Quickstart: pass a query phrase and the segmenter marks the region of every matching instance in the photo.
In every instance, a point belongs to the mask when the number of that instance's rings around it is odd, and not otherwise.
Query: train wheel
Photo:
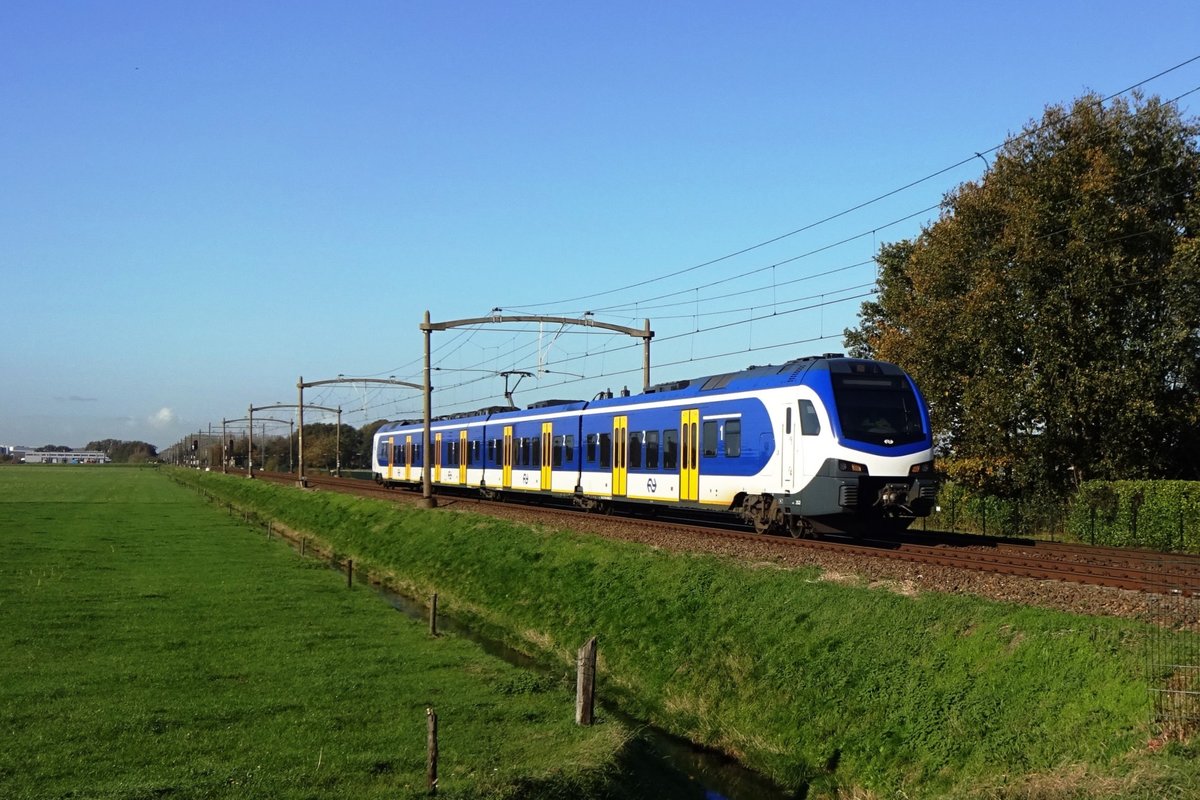
[[[746,496],[743,500],[741,512],[743,519],[752,524],[757,533],[766,535],[787,530],[786,516],[776,499],[766,494],[756,496]]]
[[[787,533],[793,538],[814,538],[815,534],[813,526],[808,520],[801,517],[792,517],[787,526]]]

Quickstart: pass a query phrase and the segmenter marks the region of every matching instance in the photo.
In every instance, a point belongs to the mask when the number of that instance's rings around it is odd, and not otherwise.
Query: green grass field
[[[645,772],[631,766],[630,731],[610,718],[592,730],[574,727],[571,682],[538,677],[498,662],[453,635],[430,639],[425,624],[396,614],[373,592],[274,541],[151,470],[13,467],[0,470],[0,740],[0,798],[393,798],[425,795],[425,707],[435,705],[441,718],[442,796],[547,798],[703,796],[671,782],[649,790]],[[1200,761],[1190,741],[1162,741],[1151,720],[1144,625],[935,594],[913,595],[823,579],[816,569],[791,570],[667,552],[560,531],[527,528],[445,508],[434,511],[183,470],[168,474],[312,536],[420,598],[437,590],[445,612],[535,657],[564,677],[580,642],[600,636],[602,699],[681,735],[724,750],[809,798],[1152,799],[1200,797]]]
[[[345,578],[250,529],[153,470],[15,467],[0,472],[0,798],[395,798],[425,796],[426,706],[435,706],[440,717],[441,797],[578,797],[609,792],[617,758],[630,733],[612,719],[590,729],[575,727],[573,686],[531,677],[450,635],[431,640],[425,625],[396,613],[368,588],[347,589]]]
[[[175,476],[299,530],[318,536],[337,552],[387,573],[415,597],[439,592],[445,611],[549,664],[567,665],[580,641],[599,635],[602,697],[679,735],[723,750],[811,799],[821,797],[888,798],[1200,798],[1200,768],[1191,742],[1162,743],[1151,719],[1151,685],[1146,666],[1147,626],[1136,621],[1081,616],[959,596],[903,593],[822,578],[817,569],[789,570],[682,554],[561,531],[528,528],[447,508],[432,511],[323,492],[307,492],[229,476],[181,471]]]

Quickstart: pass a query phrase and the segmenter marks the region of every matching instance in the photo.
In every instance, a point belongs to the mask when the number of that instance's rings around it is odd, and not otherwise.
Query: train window
[[[642,464],[642,434],[639,432],[631,432],[629,435],[628,468],[640,469]]]
[[[785,434],[792,434],[792,410],[789,406],[786,410],[785,421]],[[802,404],[805,401],[801,401]]]
[[[597,452],[598,437],[597,434],[587,434],[585,438],[585,454],[587,463],[595,463],[598,457]]]
[[[531,459],[530,465],[534,467],[540,467],[542,462],[542,448],[540,439],[532,439],[526,440],[529,442]]]
[[[414,443],[413,448],[413,466],[423,465],[422,457],[423,459],[422,450],[423,445],[419,443]]]
[[[565,436],[555,436],[552,452],[552,466],[557,467],[561,467],[563,464],[563,453]]]
[[[378,463],[382,466],[388,465],[388,451],[389,447],[387,441],[381,441],[378,450]]]
[[[612,463],[612,445],[611,434],[602,432],[599,436],[599,454],[600,466],[606,468],[611,467]]]
[[[725,453],[726,457],[739,457],[741,446],[741,419],[730,419],[725,422],[724,429]]]
[[[702,438],[703,456],[708,457],[714,457],[717,453],[718,429],[716,421],[707,421],[703,423]]]
[[[810,400],[800,399],[801,434],[807,436],[812,436],[819,435],[821,431],[820,421],[813,403]]]
[[[568,435],[564,437],[564,450],[563,459],[568,464],[573,464],[575,457],[575,437],[572,435]]]
[[[532,447],[530,438],[521,438],[520,441],[518,466],[530,466],[532,462]]]
[[[659,459],[659,431],[646,431],[644,435],[645,451],[645,467],[648,469],[658,469]]]
[[[834,400],[842,434],[848,439],[875,444],[898,445],[921,441],[925,436],[922,412],[913,389],[907,378],[902,375],[880,375],[876,376],[846,375],[833,373]]]
[[[678,430],[673,429],[663,430],[663,468],[669,470],[675,470],[678,466],[679,442],[679,434]]]

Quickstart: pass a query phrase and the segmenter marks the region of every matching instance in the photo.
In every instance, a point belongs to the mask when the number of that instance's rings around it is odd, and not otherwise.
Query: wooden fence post
[[[306,547],[307,537],[301,537],[300,548],[300,554],[303,558],[306,554]]]
[[[431,598],[429,617],[429,629],[430,635],[435,637],[438,635],[437,630],[437,616],[438,594],[434,593]]]
[[[347,588],[352,588],[353,574],[353,560],[348,559],[346,563]]]
[[[593,724],[594,714],[594,703],[597,643],[596,637],[592,637],[578,650],[577,672],[576,725],[589,726]]]
[[[427,707],[427,782],[429,795],[437,795],[438,749],[438,724],[437,715],[432,707]]]

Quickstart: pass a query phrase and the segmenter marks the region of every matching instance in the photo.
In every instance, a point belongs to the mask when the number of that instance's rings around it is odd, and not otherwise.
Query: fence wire
[[[1163,563],[1162,576],[1165,593],[1148,595],[1149,613],[1153,626],[1149,642],[1149,670],[1154,720],[1167,734],[1188,735],[1200,730],[1200,599],[1189,595],[1173,579],[1173,574],[1184,573],[1195,565],[1168,561]]]

